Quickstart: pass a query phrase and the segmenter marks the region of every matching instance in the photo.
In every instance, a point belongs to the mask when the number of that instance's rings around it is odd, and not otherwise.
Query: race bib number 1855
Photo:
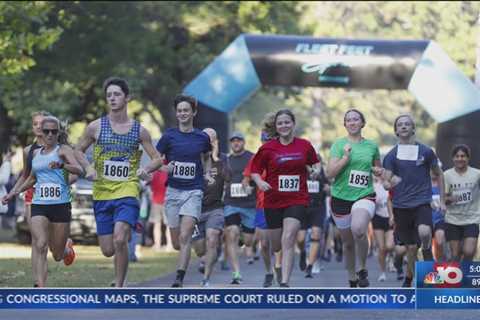
[[[350,173],[348,183],[349,186],[360,188],[367,188],[369,184],[370,175],[369,172],[355,170],[351,170]]]

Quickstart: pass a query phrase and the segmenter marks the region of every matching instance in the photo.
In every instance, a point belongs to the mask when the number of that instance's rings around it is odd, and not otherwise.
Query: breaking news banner
[[[445,263],[427,262],[416,262],[416,293],[417,303],[416,308],[421,309],[478,309],[480,305],[480,263],[476,262],[464,263],[452,262]]]
[[[413,309],[415,305],[414,289],[249,289],[159,289],[130,288],[126,289],[0,289],[0,309],[97,309],[101,308],[110,309],[116,308],[131,309],[187,309],[218,309],[235,308],[242,309],[246,308],[255,309],[380,309]]]

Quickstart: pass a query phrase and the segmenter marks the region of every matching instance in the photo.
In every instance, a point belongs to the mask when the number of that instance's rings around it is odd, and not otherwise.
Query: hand
[[[444,215],[445,215],[447,210],[445,202],[441,201],[440,206],[440,212]]]
[[[382,176],[384,172],[384,168],[375,166],[372,166],[372,171],[373,175],[377,177],[381,177]]]
[[[5,195],[2,199],[2,201],[1,201],[3,205],[7,205],[10,200],[16,196],[16,193],[14,193],[10,192],[9,194]]]
[[[86,171],[85,176],[86,179],[90,181],[94,181],[97,180],[97,173],[94,167],[93,166],[89,166]]]
[[[398,185],[402,180],[402,178],[398,176],[394,175],[391,179],[390,181],[391,187],[392,188]]]
[[[175,168],[175,161],[170,161],[167,165],[166,167],[168,174],[172,174]]]
[[[389,216],[389,220],[388,223],[389,221],[389,226],[392,226],[393,228],[394,224],[394,216]]]
[[[53,161],[49,163],[49,168],[52,169],[62,169],[64,168],[64,164],[63,162]]]
[[[344,152],[344,156],[348,156],[346,157],[350,158],[350,156],[352,148],[350,144],[348,143],[344,146],[343,150]]]
[[[204,175],[204,179],[206,180],[208,185],[213,185],[215,182],[214,178],[208,173]]]
[[[310,172],[310,179],[313,180],[317,180],[319,179],[321,174],[321,170],[319,169],[312,168]]]
[[[272,189],[272,187],[265,181],[262,180],[257,184],[259,189],[264,192]]]
[[[4,162],[5,161],[11,161],[12,158],[14,154],[12,153],[14,152],[9,151],[7,152],[3,155]]]
[[[136,175],[141,179],[145,181],[150,182],[152,180],[152,176],[145,170],[146,169],[142,167],[137,170]]]

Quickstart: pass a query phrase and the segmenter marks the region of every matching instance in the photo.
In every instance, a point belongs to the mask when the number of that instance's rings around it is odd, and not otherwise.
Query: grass
[[[48,259],[48,272],[47,287],[109,287],[110,283],[114,278],[113,258],[107,258],[102,255],[99,246],[91,246],[75,245],[76,259],[73,265],[67,267],[63,265],[63,262],[55,262],[49,252]],[[31,270],[30,247],[11,243],[2,243],[0,246],[0,287],[33,287],[33,282]],[[141,283],[161,276],[169,273],[175,270],[176,257],[177,253],[158,253],[149,248],[142,248],[141,255],[138,262],[129,264],[129,269],[127,279],[128,283]]]

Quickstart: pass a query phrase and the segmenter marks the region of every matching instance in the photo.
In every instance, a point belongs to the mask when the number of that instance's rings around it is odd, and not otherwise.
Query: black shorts
[[[430,226],[431,230],[433,230],[432,219],[432,209],[430,204],[426,204],[413,208],[393,208],[394,217],[395,225],[395,231],[397,235],[400,242],[406,245],[411,245],[418,244],[419,240],[418,233],[418,226],[422,224]]]
[[[45,216],[50,222],[55,223],[69,223],[71,220],[71,203],[64,203],[62,204],[43,205],[39,204],[32,204],[31,211],[31,217],[38,216]]]
[[[374,193],[375,194],[370,194],[362,198],[360,198],[354,201],[345,200],[333,197],[332,195],[331,200],[331,211],[336,215],[342,215],[342,216],[351,214],[351,210],[353,205],[358,201],[362,199],[366,199],[371,200],[375,203],[376,194]]]
[[[314,227],[318,227],[323,229],[324,225],[324,221],[326,216],[326,209],[324,204],[321,204],[320,207],[314,207],[316,208],[309,207],[306,209],[306,213],[305,217],[302,221],[301,229],[303,230],[307,230],[309,228]]]
[[[443,220],[433,224],[433,233],[434,233],[438,230],[444,230],[445,232],[445,223]]]
[[[374,230],[382,230],[386,232],[393,229],[389,224],[389,218],[382,217],[375,214],[371,221]]]
[[[267,225],[267,229],[278,229],[283,227],[283,219],[288,218],[293,218],[298,220],[302,225],[302,221],[305,219],[306,213],[306,207],[301,205],[291,206],[291,207],[276,209],[264,209],[265,217]]]
[[[255,232],[255,228],[250,228],[242,224],[242,218],[240,213],[235,213],[225,217],[225,227],[228,227],[232,225],[235,225],[239,227],[243,233],[252,234]]]
[[[451,223],[445,223],[445,232],[447,241],[459,241],[466,238],[478,238],[479,234],[479,225],[477,224],[459,225],[449,224]]]

